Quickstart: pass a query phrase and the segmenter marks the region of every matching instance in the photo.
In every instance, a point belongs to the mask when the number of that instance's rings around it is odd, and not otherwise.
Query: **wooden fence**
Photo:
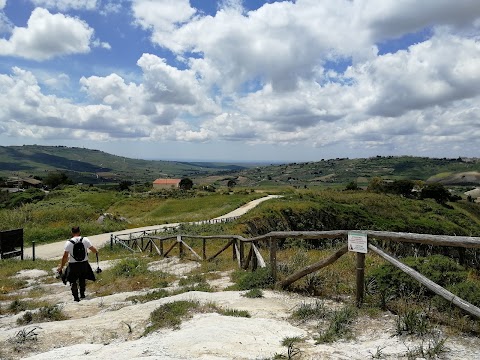
[[[327,239],[339,239],[346,242],[350,230],[334,230],[332,231],[296,231],[274,232],[251,238],[246,238],[236,235],[215,235],[211,236],[177,235],[158,236],[159,232],[153,233],[134,233],[111,237],[111,247],[115,242],[132,251],[147,251],[154,252],[163,257],[168,256],[178,246],[178,256],[184,259],[186,250],[193,255],[193,260],[202,261],[210,261],[231,247],[232,251],[232,258],[237,261],[239,267],[243,269],[262,267],[266,267],[266,263],[259,250],[260,244],[269,250],[269,263],[271,274],[278,288],[286,288],[294,282],[311,273],[319,270],[333,263],[346,253],[348,249],[346,244],[333,252],[330,256],[306,267],[280,281],[277,281],[277,250],[279,240],[296,239],[321,241]],[[411,276],[432,291],[474,316],[480,319],[480,309],[455,295],[430,280],[385,252],[377,246],[371,244],[372,240],[378,242],[403,242],[435,246],[452,247],[476,249],[480,249],[480,237],[472,237],[374,231],[360,231],[367,235],[369,242],[367,248]],[[364,293],[365,253],[356,252],[356,300],[358,307],[363,303]],[[207,256],[207,243],[216,239],[225,240],[225,245],[213,255]],[[202,250],[200,255],[188,244],[187,239],[202,239]]]

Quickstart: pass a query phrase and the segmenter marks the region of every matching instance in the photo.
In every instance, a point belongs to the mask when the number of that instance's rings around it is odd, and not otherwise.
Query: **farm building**
[[[166,189],[179,188],[179,186],[181,179],[170,179],[164,178],[166,179],[159,178],[161,179],[156,179],[153,183],[153,188],[156,189]]]

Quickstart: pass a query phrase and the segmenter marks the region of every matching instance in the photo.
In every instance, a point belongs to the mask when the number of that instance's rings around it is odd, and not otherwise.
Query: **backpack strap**
[[[75,244],[76,242],[72,240],[74,239],[70,239],[69,242],[72,242],[70,243]],[[82,236],[79,240],[79,242],[82,242],[83,238]]]

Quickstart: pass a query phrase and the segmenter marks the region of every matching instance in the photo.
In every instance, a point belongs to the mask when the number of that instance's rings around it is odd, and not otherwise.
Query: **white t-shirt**
[[[70,240],[74,240],[72,241],[77,242],[82,238],[81,236],[77,236],[72,238],[65,243],[64,250],[69,252],[69,263],[73,263],[77,262],[73,257],[72,252],[73,254],[73,250],[74,244],[71,243]],[[88,260],[88,250],[92,245],[90,241],[87,237],[83,237],[82,242],[85,248],[85,257],[83,261]]]

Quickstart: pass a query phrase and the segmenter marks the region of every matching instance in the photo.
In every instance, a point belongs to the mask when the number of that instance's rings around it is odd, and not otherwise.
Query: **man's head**
[[[79,226],[75,226],[71,228],[73,229],[71,230],[73,235],[76,235],[80,234],[80,230]]]

